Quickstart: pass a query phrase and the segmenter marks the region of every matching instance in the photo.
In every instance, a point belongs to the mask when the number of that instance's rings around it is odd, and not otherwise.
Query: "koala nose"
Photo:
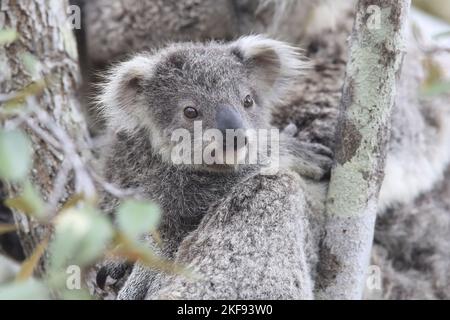
[[[225,130],[230,130],[243,129],[243,122],[241,117],[239,113],[231,107],[221,106],[218,111],[216,115],[217,128],[223,132],[225,132]]]
[[[229,145],[234,147],[235,151],[244,147],[248,143],[248,139],[245,134],[244,125],[241,116],[237,111],[230,107],[221,106],[216,114],[216,118],[217,128],[222,132],[223,136],[223,143],[224,149]],[[227,130],[233,130],[234,134],[232,138],[234,141],[227,141],[227,139],[231,138],[230,134],[227,136]]]

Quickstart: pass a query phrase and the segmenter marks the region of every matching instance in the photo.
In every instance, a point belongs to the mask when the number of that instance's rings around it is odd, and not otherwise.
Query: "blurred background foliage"
[[[20,266],[5,257],[0,257],[0,299],[88,299],[93,298],[84,281],[85,272],[106,257],[124,257],[132,261],[139,261],[152,267],[169,272],[183,272],[183,269],[158,257],[152,250],[140,242],[144,234],[153,233],[157,238],[157,230],[160,219],[160,212],[157,206],[147,201],[130,198],[122,200],[122,205],[117,209],[115,223],[99,210],[99,198],[91,195],[75,195],[65,203],[60,204],[55,208],[45,201],[30,179],[30,172],[33,166],[33,146],[30,138],[19,121],[14,125],[4,125],[6,123],[32,116],[28,98],[39,95],[52,82],[47,79],[38,79],[19,92],[11,94],[0,94],[0,161],[0,180],[7,184],[13,184],[21,192],[14,198],[3,200],[6,206],[31,217],[49,227],[50,232],[35,249],[34,253],[23,262]],[[0,47],[9,45],[19,38],[21,33],[14,30],[0,30]],[[34,74],[38,61],[30,54],[25,54],[20,57],[21,63],[30,74]],[[48,257],[46,264],[47,273],[45,279],[37,279],[33,277],[35,269],[46,252]],[[0,223],[0,235],[16,231],[17,225]],[[73,265],[81,270],[79,277],[74,283],[80,282],[79,289],[69,285],[68,281],[74,282]]]
[[[426,18],[422,20],[432,23],[432,28],[428,27],[427,30],[437,30],[432,34],[424,34],[417,25],[412,25],[418,44],[426,54],[426,58],[422,62],[426,72],[426,78],[422,86],[422,90],[421,94],[425,97],[431,98],[445,94],[450,92],[450,83],[448,76],[450,73],[446,68],[450,68],[448,64],[443,67],[442,63],[438,63],[438,56],[443,53],[450,53],[450,0],[413,0],[412,2],[416,9],[418,9],[433,17],[439,19],[433,22]]]
[[[450,23],[450,1],[448,0],[413,0],[413,5],[422,10],[428,13],[444,20],[449,23]]]

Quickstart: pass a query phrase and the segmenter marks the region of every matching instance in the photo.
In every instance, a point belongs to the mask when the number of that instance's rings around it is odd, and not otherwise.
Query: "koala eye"
[[[247,95],[244,100],[243,103],[245,108],[249,108],[253,106],[254,102],[253,98],[249,95]]]
[[[187,118],[192,119],[194,119],[198,117],[198,112],[195,108],[191,107],[186,107],[184,110],[184,114]]]

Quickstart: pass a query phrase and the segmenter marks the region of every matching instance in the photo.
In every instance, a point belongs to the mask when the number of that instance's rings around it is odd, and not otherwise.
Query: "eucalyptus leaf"
[[[20,196],[15,198],[5,200],[5,204],[10,208],[18,210],[35,218],[41,221],[44,221],[48,219],[48,215],[46,211],[45,204],[40,195],[38,191],[31,183],[32,182],[27,181],[24,186],[23,190]]]
[[[95,209],[89,206],[84,206],[80,208],[71,208],[64,212],[56,219],[55,226],[55,235],[50,248],[50,262],[51,270],[59,272],[70,265],[76,265],[82,267],[87,266],[103,255],[113,236],[113,227],[109,220]]]
[[[20,181],[26,178],[32,163],[32,150],[30,142],[27,136],[23,132],[15,130],[13,131],[5,131],[0,130],[0,178],[11,181]]]
[[[92,300],[93,298],[89,293],[89,291],[85,289],[80,289],[78,290],[63,290],[61,293],[62,299],[65,300],[74,300],[78,301],[83,300],[87,301],[88,300]]]
[[[0,286],[0,300],[48,300],[50,296],[49,290],[44,284],[33,279],[31,279],[25,282],[16,282],[6,285]]]
[[[74,273],[73,265],[64,270],[59,272],[55,271],[50,272],[47,278],[48,286],[57,293],[58,299],[69,300],[92,300],[93,298],[88,291],[84,286],[84,280],[82,276],[82,269],[78,267],[74,267],[80,271]]]
[[[6,45],[12,43],[18,38],[18,34],[16,30],[12,29],[2,29],[4,30],[0,30],[0,45]]]
[[[155,231],[157,229],[160,219],[160,211],[157,205],[150,202],[142,201],[130,200],[123,203],[119,208],[117,212],[117,220],[119,228],[125,235],[131,239],[136,240],[143,234]]]
[[[433,39],[438,40],[444,38],[450,38],[450,31],[444,31],[446,32],[442,32],[437,34],[433,36]]]
[[[33,55],[32,54],[27,52],[20,55],[20,57],[25,68],[32,77],[34,78],[38,77],[38,72],[40,64],[37,58]]]
[[[423,94],[426,96],[437,96],[450,93],[450,81],[442,81],[444,82],[439,82],[432,84],[428,86],[423,89]]]

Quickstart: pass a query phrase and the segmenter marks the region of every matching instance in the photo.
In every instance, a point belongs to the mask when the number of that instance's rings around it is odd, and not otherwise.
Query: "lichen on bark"
[[[336,161],[333,169],[328,193],[326,234],[323,244],[327,249],[328,254],[321,257],[321,264],[329,264],[328,259],[331,255],[339,267],[332,271],[327,268],[318,268],[334,275],[321,275],[325,279],[335,279],[333,283],[329,283],[325,286],[319,286],[318,297],[326,299],[338,298],[358,299],[362,297],[365,275],[369,260],[373,237],[378,195],[381,185],[389,132],[390,116],[394,100],[397,75],[400,68],[404,49],[404,41],[403,36],[410,5],[410,0],[393,1],[377,0],[371,1],[359,0],[350,45],[350,54],[343,94],[336,152]],[[371,14],[380,15],[372,20]],[[379,10],[370,11],[369,6]]]

